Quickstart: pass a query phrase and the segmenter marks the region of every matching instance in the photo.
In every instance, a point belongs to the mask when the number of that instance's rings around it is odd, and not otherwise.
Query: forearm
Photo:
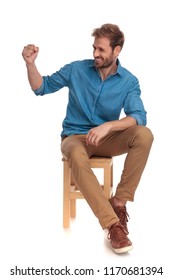
[[[121,131],[126,129],[137,124],[135,119],[132,117],[128,116],[123,118],[122,119],[108,122],[108,123],[110,127],[110,132],[117,131]]]
[[[42,86],[43,79],[41,75],[38,71],[36,66],[33,62],[33,64],[28,64],[26,63],[28,78],[30,85],[32,89],[32,90],[36,90],[36,89],[40,88],[41,84]]]
[[[110,133],[116,131],[122,131],[128,128],[137,124],[135,119],[129,116],[128,116],[118,120],[106,122],[92,129],[90,129],[86,137],[86,141],[87,145],[89,144],[93,145],[97,145],[100,140],[101,139]]]

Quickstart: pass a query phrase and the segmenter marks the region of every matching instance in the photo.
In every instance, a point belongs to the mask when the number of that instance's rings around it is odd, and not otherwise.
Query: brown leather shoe
[[[127,224],[129,216],[126,209],[126,206],[115,206],[114,199],[114,198],[113,196],[110,200],[109,198],[109,201],[114,210],[114,211],[120,220],[120,222],[124,227],[126,229],[127,233],[129,233],[128,231]]]
[[[127,234],[128,234],[123,226],[120,222],[113,224],[109,230],[108,237],[109,240],[110,238],[110,243],[115,253],[119,254],[127,252],[132,249],[132,243],[127,236]]]

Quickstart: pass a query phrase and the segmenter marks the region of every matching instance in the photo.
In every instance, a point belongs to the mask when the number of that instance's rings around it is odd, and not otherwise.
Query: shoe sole
[[[117,254],[120,254],[125,253],[131,250],[133,247],[131,244],[130,246],[117,249],[112,247],[113,251]]]

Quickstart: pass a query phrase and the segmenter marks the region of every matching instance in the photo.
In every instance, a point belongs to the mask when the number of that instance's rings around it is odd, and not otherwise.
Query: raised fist
[[[34,63],[39,51],[39,48],[37,47],[33,44],[27,44],[29,45],[25,46],[22,52],[23,59],[24,59],[27,64],[32,64]]]

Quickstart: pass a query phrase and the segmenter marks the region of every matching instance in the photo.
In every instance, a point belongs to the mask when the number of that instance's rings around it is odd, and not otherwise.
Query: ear
[[[118,45],[118,47],[117,45],[114,49],[114,53],[115,57],[119,57],[118,56],[121,51],[121,46]]]

